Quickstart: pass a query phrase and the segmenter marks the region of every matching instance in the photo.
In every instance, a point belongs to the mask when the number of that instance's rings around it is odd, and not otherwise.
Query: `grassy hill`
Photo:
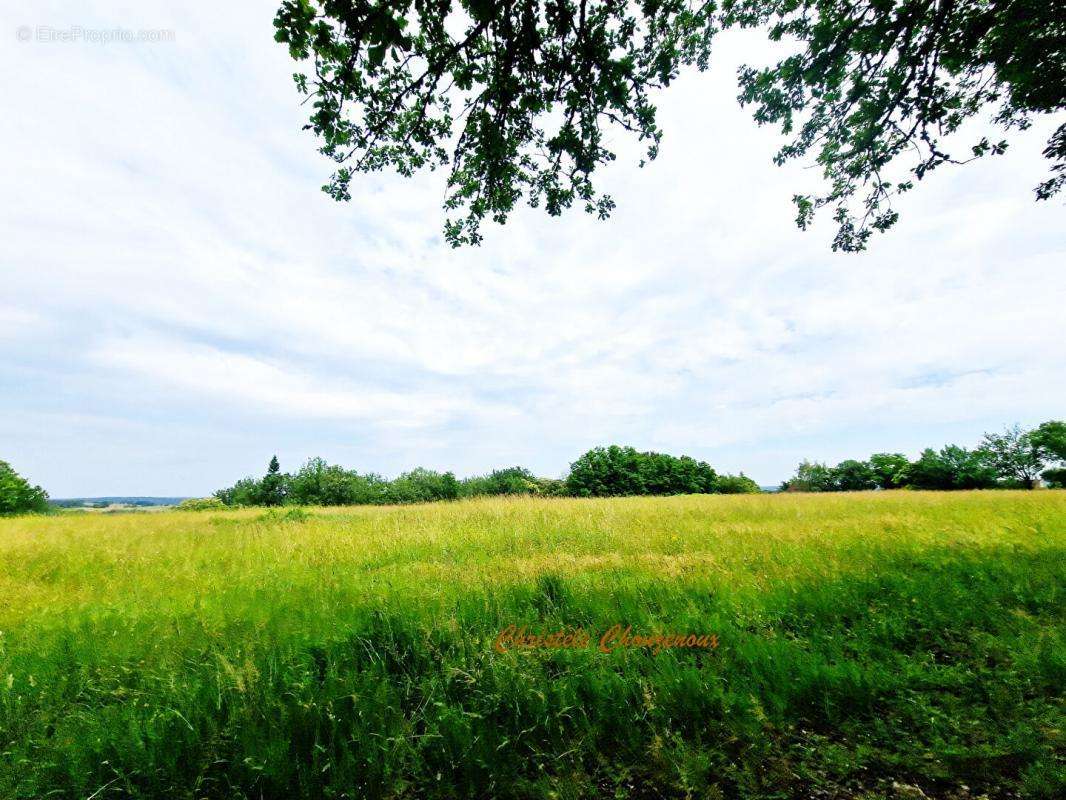
[[[0,521],[0,798],[685,797],[715,798],[852,797],[1062,797],[1063,688],[1066,684],[1066,492],[728,496],[591,500],[488,499],[426,506],[18,518]],[[635,634],[715,635],[718,647],[647,647],[600,639],[617,624]],[[577,647],[521,647],[498,636],[509,625],[533,634],[584,632],[590,643]]]

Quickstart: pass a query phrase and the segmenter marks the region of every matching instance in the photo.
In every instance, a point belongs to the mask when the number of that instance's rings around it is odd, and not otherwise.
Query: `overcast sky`
[[[913,455],[926,445],[975,444],[983,431],[1066,416],[1066,210],[1062,200],[1036,205],[1031,190],[1048,172],[1040,153],[1049,123],[1015,139],[1007,157],[935,173],[901,204],[902,221],[862,256],[830,253],[831,223],[802,234],[793,225],[792,193],[818,187],[817,169],[772,166],[777,137],[736,106],[735,69],[743,60],[766,60],[769,51],[757,34],[721,39],[708,74],[684,77],[661,97],[662,155],[642,171],[630,146],[599,179],[619,205],[606,224],[575,211],[559,220],[526,209],[503,228],[488,223],[482,248],[453,250],[442,242],[442,175],[408,181],[389,174],[358,178],[349,204],[337,204],[319,190],[331,171],[306,131],[286,50],[272,41],[273,2],[176,5],[146,2],[4,4],[0,66],[6,78],[0,136],[3,183],[0,218],[0,457],[56,497],[114,494],[201,495],[262,469],[275,451],[288,470],[312,456],[388,475],[418,465],[469,475],[517,463],[554,477],[591,446],[614,443],[695,456],[768,485],[786,477],[802,457],[832,462],[888,449]],[[36,42],[36,26],[173,30],[173,43]],[[35,31],[29,42],[17,41],[20,25]]]

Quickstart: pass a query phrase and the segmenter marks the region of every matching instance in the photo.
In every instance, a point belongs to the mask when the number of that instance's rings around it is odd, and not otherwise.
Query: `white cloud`
[[[21,340],[40,334],[47,326],[46,320],[33,311],[4,305],[0,305],[0,341],[9,341],[13,345],[16,340]]]
[[[3,27],[32,24],[174,28],[177,41],[151,45],[13,44],[0,50],[0,68],[23,77],[9,89],[13,113],[0,136],[7,158],[0,210],[0,359],[11,366],[0,379],[0,408],[9,424],[6,446],[37,469],[37,481],[80,494],[101,469],[112,471],[108,491],[203,492],[258,463],[262,450],[283,449],[290,460],[330,453],[362,468],[390,471],[420,463],[468,472],[519,462],[555,475],[586,446],[615,441],[692,453],[768,482],[783,477],[800,451],[814,459],[864,454],[851,449],[917,447],[920,436],[977,436],[984,427],[1061,415],[1066,357],[1061,334],[1066,246],[1063,203],[1033,204],[1031,191],[1048,167],[1040,153],[1045,126],[1021,136],[1005,158],[938,173],[904,200],[900,225],[859,256],[829,253],[830,226],[797,232],[789,197],[818,179],[814,170],[772,167],[775,131],[755,128],[735,101],[735,66],[769,52],[757,33],[725,38],[716,46],[711,75],[686,75],[662,97],[660,118],[666,134],[661,157],[643,170],[635,168],[637,147],[620,139],[620,158],[600,179],[620,207],[606,224],[575,211],[558,220],[520,209],[505,229],[489,225],[483,248],[454,251],[440,243],[442,175],[361,177],[351,204],[336,205],[318,190],[330,169],[305,131],[285,50],[272,41],[271,6],[229,3],[224,8],[54,3],[31,12],[4,8]],[[78,445],[89,436],[99,449],[92,468],[80,469]],[[113,429],[104,418],[133,425],[107,457]],[[131,468],[132,445],[166,454]]]
[[[325,418],[371,420],[379,424],[418,427],[445,423],[470,408],[471,398],[460,394],[384,391],[372,385],[364,386],[332,376],[317,376],[310,372],[264,359],[190,343],[138,338],[105,340],[89,354],[90,360],[101,368],[125,371],[152,382],[188,393],[192,396],[230,403],[238,410],[250,412],[268,411],[304,419]],[[481,410],[500,416],[508,416],[504,408],[497,406]]]

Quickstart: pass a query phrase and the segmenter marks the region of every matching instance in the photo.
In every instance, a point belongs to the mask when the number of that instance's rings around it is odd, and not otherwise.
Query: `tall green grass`
[[[0,520],[0,798],[737,797],[882,796],[894,782],[919,786],[931,796],[977,795],[1063,797],[1064,586],[1066,582],[1066,492],[906,493],[819,496],[726,496],[597,500],[496,499],[411,507],[62,516]],[[495,651],[495,635],[509,623],[544,632],[580,626],[596,634],[617,622],[641,631],[716,633],[718,649]]]

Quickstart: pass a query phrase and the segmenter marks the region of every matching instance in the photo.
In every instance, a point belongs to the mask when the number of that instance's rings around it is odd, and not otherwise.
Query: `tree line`
[[[709,493],[747,493],[760,491],[756,483],[744,475],[719,474],[708,464],[690,457],[638,451],[631,447],[611,446],[592,449],[573,463],[565,479],[542,478],[520,466],[496,470],[484,475],[458,479],[453,473],[417,468],[390,480],[373,473],[360,473],[313,457],[293,473],[282,473],[277,456],[272,458],[262,478],[247,477],[213,495],[225,506],[404,504],[482,496],[519,495],[591,497]]]
[[[614,445],[591,449],[572,463],[565,479],[543,478],[520,466],[499,469],[483,475],[459,479],[453,473],[417,468],[390,479],[374,473],[360,473],[313,457],[293,473],[282,472],[277,456],[272,458],[263,477],[247,477],[207,498],[184,501],[180,507],[191,509],[250,506],[313,505],[323,506],[409,504],[483,496],[526,495],[549,497],[606,497],[648,495],[757,493],[761,488],[746,475],[719,474],[707,463],[688,456],[677,456]],[[914,461],[899,453],[875,453],[865,460],[848,459],[834,466],[803,460],[792,477],[780,484],[780,491],[823,492],[902,489],[947,490],[1006,488],[1034,488],[1042,483],[1050,488],[1066,488],[1066,421],[1048,421],[1029,431],[1015,425],[1000,433],[987,433],[974,450],[951,444],[938,449],[926,448]],[[0,515],[46,512],[53,504],[44,488],[30,484],[6,462],[0,460]]]
[[[804,460],[797,468],[795,475],[781,484],[780,491],[823,492],[910,488],[930,490],[951,490],[1005,488],[1035,488],[1042,480],[1049,488],[1066,488],[1066,421],[1048,421],[1028,431],[1015,424],[1001,433],[987,433],[976,448],[970,449],[956,445],[947,445],[938,450],[927,448],[913,461],[899,453],[877,453],[864,460],[847,459],[834,466]]]

